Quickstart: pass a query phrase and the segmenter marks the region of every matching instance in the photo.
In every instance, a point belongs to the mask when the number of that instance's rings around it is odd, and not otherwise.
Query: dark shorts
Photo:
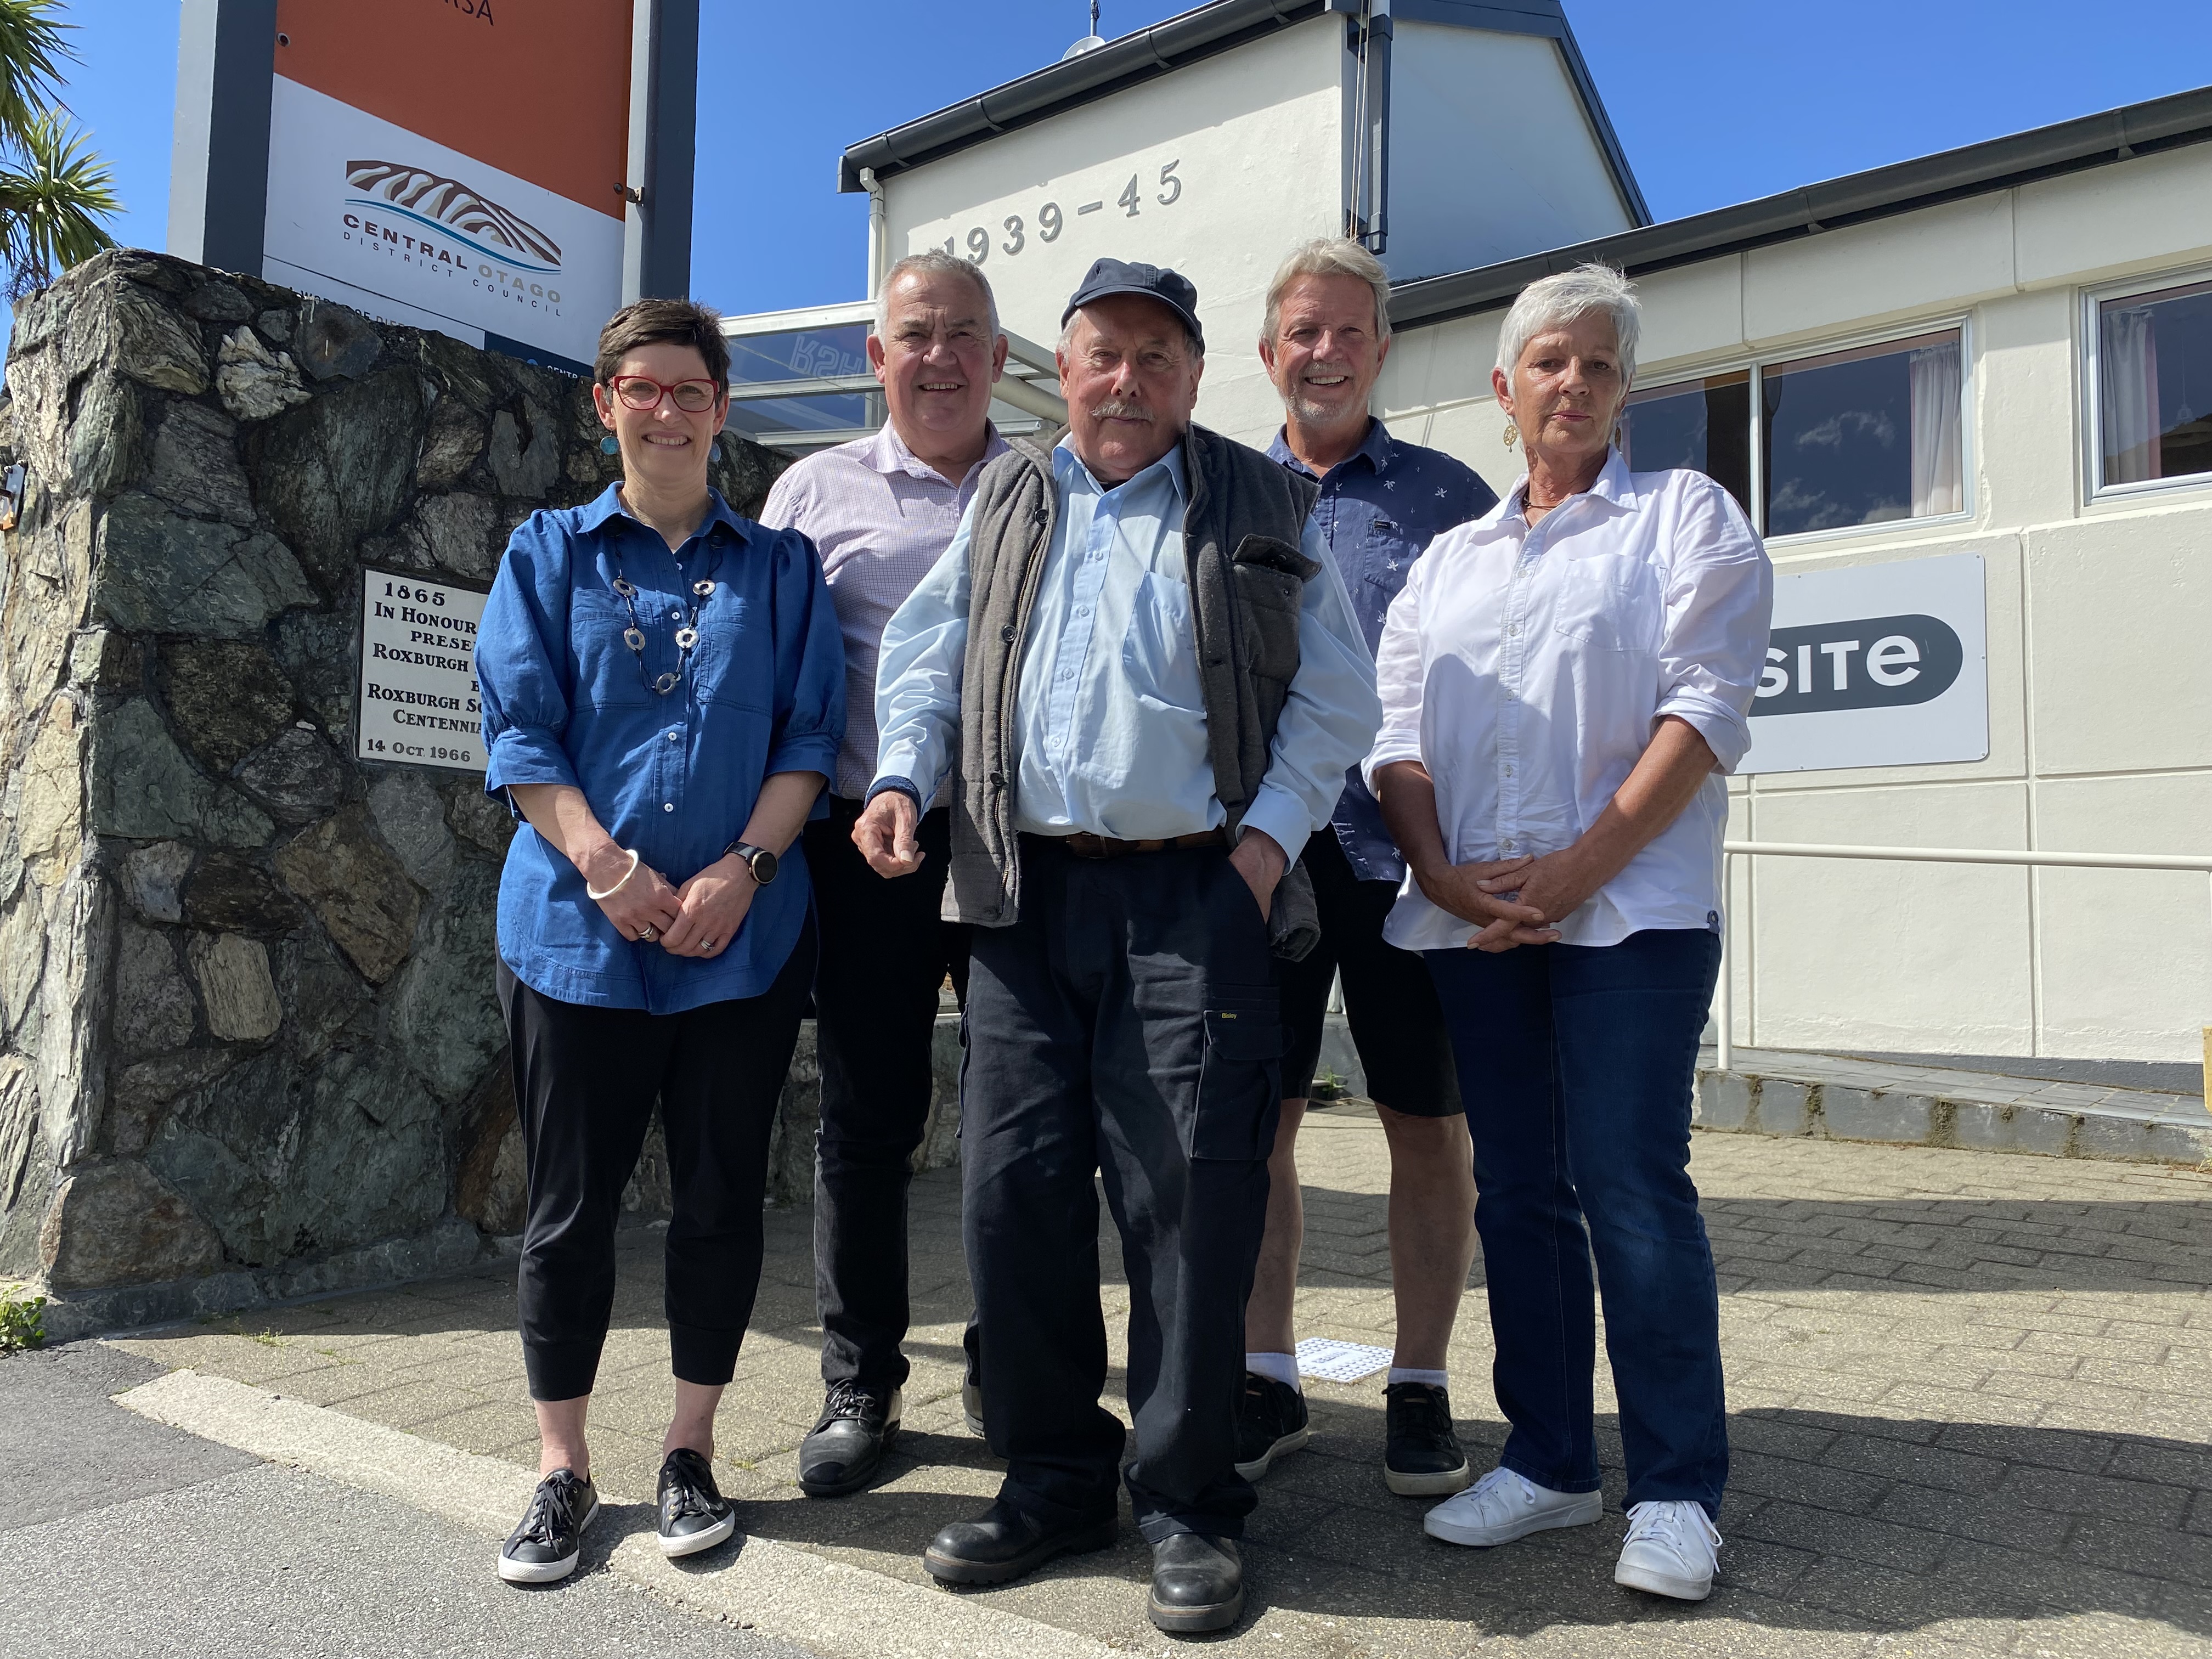
[[[1394,882],[1361,880],[1352,872],[1333,828],[1325,826],[1310,838],[1301,857],[1313,881],[1320,919],[1321,941],[1302,963],[1278,963],[1285,1048],[1281,1070],[1285,1099],[1310,1096],[1320,1058],[1327,1003],[1333,980],[1340,969],[1348,1024],[1365,1077],[1367,1096],[1399,1114],[1440,1118],[1462,1111],[1450,1044],[1433,981],[1421,957],[1386,944],[1382,929],[1398,893]]]

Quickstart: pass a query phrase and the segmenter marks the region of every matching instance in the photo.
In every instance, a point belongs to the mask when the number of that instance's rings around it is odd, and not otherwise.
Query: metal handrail
[[[1717,1060],[1720,1070],[1730,1070],[1733,1055],[1732,925],[1725,912],[1732,893],[1732,860],[1738,856],[1771,856],[2050,867],[2142,870],[2212,874],[2212,855],[2108,854],[2001,849],[1879,847],[1813,843],[1766,843],[1746,841],[1723,842],[1722,890],[1723,916],[1718,990]],[[2206,1060],[2208,1103],[2212,1103],[2212,1024],[2208,1024]]]

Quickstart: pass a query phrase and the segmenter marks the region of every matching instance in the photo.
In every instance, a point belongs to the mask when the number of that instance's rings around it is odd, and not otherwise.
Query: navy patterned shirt
[[[1497,504],[1497,496],[1470,468],[1440,451],[1395,441],[1379,420],[1372,420],[1360,449],[1317,478],[1321,493],[1312,514],[1341,571],[1370,654],[1377,648],[1388,610],[1405,583],[1407,570],[1441,532],[1483,516]],[[1331,823],[1355,874],[1362,879],[1400,881],[1405,865],[1386,829],[1379,806],[1355,767],[1350,769]],[[1294,456],[1280,430],[1267,453],[1278,463],[1310,479],[1317,476]]]

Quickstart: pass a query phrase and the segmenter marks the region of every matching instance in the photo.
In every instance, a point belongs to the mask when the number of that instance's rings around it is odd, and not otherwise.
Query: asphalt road
[[[7,1592],[0,1600],[0,1656],[34,1659],[160,1655],[165,1659],[804,1659],[799,1651],[732,1625],[683,1611],[599,1571],[588,1535],[583,1569],[562,1585],[521,1590],[499,1582],[485,1540],[399,1504],[174,1431],[112,1404],[109,1397],[160,1373],[151,1363],[89,1342],[0,1359],[0,1551]]]

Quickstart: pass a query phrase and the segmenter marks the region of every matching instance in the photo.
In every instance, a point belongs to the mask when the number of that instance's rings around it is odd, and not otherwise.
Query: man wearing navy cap
[[[1255,1492],[1236,1470],[1244,1314],[1265,1216],[1283,1045],[1274,961],[1310,949],[1316,933],[1310,884],[1289,860],[1334,811],[1345,768],[1366,752],[1380,719],[1370,657],[1324,538],[1310,521],[1316,486],[1191,422],[1205,356],[1194,285],[1173,270],[1101,259],[1068,303],[1057,358],[1071,428],[1049,453],[1022,441],[988,465],[949,550],[886,627],[878,684],[878,771],[854,839],[886,877],[918,869],[917,808],[940,791],[951,807],[948,915],[974,925],[963,1089],[964,1229],[986,1360],[984,1422],[1008,1472],[990,1510],[938,1534],[924,1565],[946,1583],[1003,1583],[1064,1553],[1112,1543],[1124,1430],[1098,1403],[1106,1376],[1094,1170],[1120,1233],[1129,1291],[1128,1400],[1137,1445],[1126,1476],[1138,1525],[1156,1552],[1151,1617],[1170,1632],[1223,1629],[1243,1607],[1238,1538]]]

